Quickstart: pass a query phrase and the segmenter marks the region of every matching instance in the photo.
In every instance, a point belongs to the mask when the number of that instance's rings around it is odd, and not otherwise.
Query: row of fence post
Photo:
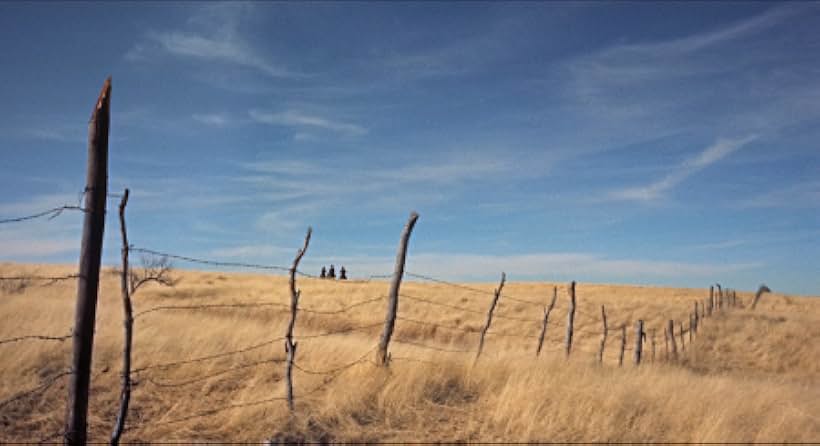
[[[111,77],[104,84],[93,111],[89,126],[88,162],[84,209],[85,213],[80,260],[73,341],[73,354],[64,440],[66,444],[84,444],[87,440],[87,417],[92,355],[107,192],[108,142],[110,115]],[[130,192],[126,189],[119,207],[122,241],[122,273],[121,282],[124,317],[124,337],[122,382],[119,408],[110,444],[118,445],[126,422],[132,382],[130,377],[133,330],[133,320],[129,288],[129,249],[125,221],[125,210]],[[390,361],[389,345],[394,331],[399,304],[399,292],[404,272],[409,239],[419,215],[412,212],[402,232],[397,253],[394,271],[390,285],[384,325],[378,345],[377,362],[383,366],[388,366]],[[285,377],[286,395],[289,411],[294,411],[292,370],[295,362],[297,343],[293,341],[293,331],[297,316],[300,291],[296,289],[295,277],[298,266],[308,247],[312,231],[309,227],[302,248],[298,251],[290,272],[290,318],[285,335],[286,369]],[[717,296],[711,286],[708,302],[702,302],[699,315],[697,300],[689,321],[690,348],[701,320],[726,307],[733,307],[738,304],[736,292],[722,289],[717,283]],[[576,308],[576,281],[569,283],[569,304],[564,345],[566,357],[571,356]],[[479,358],[507,277],[502,273],[501,281],[494,293],[485,324],[481,331],[475,361]],[[635,325],[634,364],[640,364],[643,356],[643,344],[646,339],[643,320],[638,320]],[[556,286],[550,303],[544,310],[543,323],[536,351],[536,357],[541,353],[551,311],[555,305],[557,294]],[[678,349],[674,331],[674,321],[670,319],[664,334],[667,359],[671,343],[671,357],[678,358]],[[597,361],[602,362],[609,329],[605,307],[601,306],[603,331]],[[622,323],[619,362],[622,366],[627,340],[626,325]],[[651,359],[656,360],[655,331],[653,328],[651,339]],[[762,293],[771,291],[762,284],[752,304],[754,309]],[[685,349],[684,326],[680,321],[681,352]]]

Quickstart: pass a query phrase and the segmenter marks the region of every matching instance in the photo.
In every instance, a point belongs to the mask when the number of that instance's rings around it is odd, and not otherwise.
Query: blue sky
[[[552,280],[704,287],[717,281],[737,289],[752,289],[763,281],[776,291],[819,295],[820,287],[820,8],[817,4],[717,3],[338,3],[147,3],[75,4],[0,3],[0,186],[0,218],[75,202],[84,185],[87,120],[104,77],[113,75],[110,192],[130,187],[129,234],[134,245],[201,257],[289,265],[309,224],[315,231],[304,269],[317,271],[322,264],[344,264],[354,277],[391,272],[398,236],[411,209],[421,213],[411,244],[408,270],[455,280],[496,281],[503,270],[512,281]],[[66,213],[53,220],[0,227],[0,260],[76,263],[82,216]],[[109,213],[104,261],[116,264],[120,240],[114,212]]]

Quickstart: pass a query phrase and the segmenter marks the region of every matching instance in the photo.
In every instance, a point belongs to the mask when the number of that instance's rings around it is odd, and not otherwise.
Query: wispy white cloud
[[[86,132],[82,125],[74,127],[63,126],[59,127],[53,126],[46,128],[31,129],[24,131],[25,136],[41,140],[58,142],[79,143],[85,142],[87,137]]]
[[[287,127],[306,128],[312,128],[330,131],[349,136],[360,136],[365,134],[369,131],[362,126],[355,124],[340,121],[320,116],[308,114],[295,110],[288,110],[281,112],[268,112],[257,110],[250,110],[249,115],[253,120],[259,123]]]
[[[640,201],[647,202],[657,200],[670,190],[685,180],[693,174],[717,162],[756,139],[756,134],[741,138],[733,139],[720,139],[705,149],[696,156],[679,165],[675,170],[659,180],[643,186],[631,187],[610,192],[607,198],[615,200]]]
[[[744,199],[738,202],[737,206],[741,208],[816,208],[820,209],[820,181],[816,181],[812,180],[778,188],[750,198]]]
[[[211,5],[202,5],[188,22],[197,30],[184,30],[150,31],[125,54],[125,59],[134,62],[148,60],[156,53],[163,53],[174,56],[204,61],[222,63],[252,69],[267,76],[277,78],[288,78],[301,76],[275,63],[252,47],[240,33],[243,21],[254,9],[253,3],[220,3]]]
[[[38,239],[28,239],[6,240],[2,240],[3,248],[0,254],[3,258],[16,260],[21,259],[32,259],[73,252],[79,252],[80,244],[79,236],[77,239],[52,239],[48,240]]]
[[[206,113],[202,114],[193,114],[192,119],[203,124],[215,127],[224,127],[229,124],[230,121],[227,115],[222,113]]]

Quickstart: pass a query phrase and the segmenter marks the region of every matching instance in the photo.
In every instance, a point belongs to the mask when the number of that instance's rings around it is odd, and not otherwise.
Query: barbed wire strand
[[[57,276],[39,276],[35,275],[25,276],[4,276],[0,277],[0,281],[14,281],[16,280],[21,281],[25,280],[38,281],[48,281],[52,283],[67,280],[79,278],[81,276],[78,274],[69,274],[71,275]]]
[[[284,340],[286,337],[278,337],[240,349],[231,351],[214,354],[190,359],[150,365],[138,368],[132,370],[132,374],[140,373],[148,370],[157,369],[161,369],[216,359],[244,353],[258,349],[275,343]],[[377,324],[373,324],[347,328],[329,332],[309,335],[295,336],[294,338],[298,340],[318,338],[357,331],[382,325],[383,321]]]
[[[168,253],[146,248],[136,247],[133,245],[128,248],[132,252],[137,252],[149,254],[157,256],[164,257],[192,263],[203,264],[215,266],[235,267],[255,269],[274,270],[289,272],[291,268],[277,265],[255,264],[251,263],[223,261],[204,259],[175,254]]]
[[[34,335],[28,335],[5,339],[0,340],[0,345],[4,344],[9,343],[17,342],[27,340],[36,340],[55,341],[59,341],[61,342],[66,340],[72,338],[73,335],[69,334],[64,336],[56,336]]]
[[[279,337],[240,349],[231,351],[225,352],[184,360],[155,364],[134,369],[131,373],[135,374],[154,369],[165,369],[171,367],[201,362],[230,356],[244,353],[258,349],[286,339],[283,337]]]
[[[48,210],[25,216],[2,219],[0,219],[0,224],[14,223],[32,220],[39,218],[48,216],[48,220],[52,220],[67,210],[76,210],[84,212],[88,212],[80,206],[73,206],[67,205],[48,209]]]
[[[128,248],[132,252],[138,252],[187,262],[214,266],[233,267],[242,268],[280,271],[289,273],[291,268],[279,265],[227,261],[198,258],[179,254],[175,254],[132,245]],[[333,283],[355,285],[369,282],[372,278],[380,278],[391,277],[386,275],[372,275],[365,279],[333,280],[328,280]],[[297,270],[296,273],[301,276],[316,279],[321,279],[321,277],[316,275]]]
[[[354,361],[345,364],[331,369],[321,371],[308,369],[301,366],[295,362],[293,364],[294,368],[304,373],[315,375],[328,375],[336,373],[347,369],[363,361],[370,355],[375,351],[378,346],[377,344]]]
[[[476,293],[494,296],[494,291],[483,290],[473,287],[448,281],[442,279],[420,274],[405,271],[405,275],[412,277],[437,283],[452,287],[464,289]],[[540,307],[544,307],[545,303],[536,302],[516,297],[507,293],[502,293],[502,297],[503,299]]]
[[[0,409],[16,401],[31,395],[44,392],[60,379],[65,376],[73,374],[73,371],[64,371],[49,378],[44,382],[38,386],[28,390],[19,393],[7,399],[0,402]]]
[[[218,371],[210,374],[187,380],[170,383],[165,383],[156,381],[149,377],[145,379],[152,384],[158,387],[170,388],[175,387],[181,387],[209,379],[232,372],[245,369],[273,363],[285,362],[285,358],[269,358],[264,360],[247,363]]]
[[[149,425],[153,427],[174,424],[194,419],[208,416],[228,410],[239,408],[248,407],[266,404],[278,401],[285,401],[286,397],[273,397],[273,398],[233,404],[197,413],[186,417],[160,422],[144,422],[140,424],[128,426],[123,430],[130,431]],[[300,395],[300,397],[305,397],[317,392],[325,387],[341,376],[343,372],[353,366],[366,360],[366,356],[362,356],[365,359],[361,359],[356,362],[349,365],[344,369],[329,378],[326,378],[323,383],[308,391]],[[288,413],[287,417],[291,416]]]
[[[400,297],[404,297],[408,299],[425,303],[449,308],[480,315],[486,315],[486,311],[476,310],[455,305],[438,302],[404,293],[400,293]],[[501,314],[494,314],[493,317],[501,319],[513,320],[522,322],[541,323],[541,321],[531,319],[508,316]]]
[[[439,347],[432,346],[425,344],[407,340],[395,339],[391,342],[402,344],[411,345],[420,348],[442,352],[449,353],[472,353],[472,350],[454,349],[450,349]]]
[[[479,329],[469,329],[433,323],[404,317],[400,316],[396,316],[396,319],[409,322],[418,324],[423,325],[446,329],[454,331],[459,331],[467,333],[479,333]]]

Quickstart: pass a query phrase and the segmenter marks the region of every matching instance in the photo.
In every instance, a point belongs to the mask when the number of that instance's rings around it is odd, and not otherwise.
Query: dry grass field
[[[169,309],[142,314],[135,320],[134,369],[242,349],[246,352],[173,366],[152,368],[134,374],[135,383],[124,441],[260,441],[267,438],[342,441],[428,441],[813,442],[820,441],[820,299],[767,293],[755,311],[749,310],[750,292],[738,293],[745,305],[705,319],[695,340],[674,364],[663,362],[663,325],[668,318],[686,322],[694,301],[708,296],[708,290],[577,284],[576,348],[568,362],[561,350],[567,306],[566,284],[559,284],[559,300],[551,316],[544,350],[538,359],[534,356],[543,308],[511,300],[505,296],[547,303],[553,283],[507,283],[480,361],[473,365],[474,354],[429,350],[413,343],[449,350],[475,350],[491,296],[440,284],[405,281],[401,294],[474,310],[467,312],[402,297],[394,339],[391,366],[386,370],[372,364],[384,315],[387,281],[341,283],[314,279],[298,279],[302,294],[300,307],[318,312],[299,312],[295,331],[298,343],[295,372],[296,417],[291,420],[284,400],[283,336],[288,317],[284,307]],[[149,284],[134,295],[135,314],[159,306],[261,302],[288,303],[287,277],[175,270],[179,282],[173,289]],[[122,313],[117,274],[106,269],[99,299],[90,409],[90,439],[106,442],[116,415],[121,361]],[[32,334],[58,336],[68,334],[72,325],[76,284],[69,281],[50,285],[5,283],[0,290],[0,339]],[[37,386],[69,366],[71,342],[28,340],[0,345],[0,401]],[[43,392],[0,407],[0,442],[35,441],[61,431],[68,383],[64,377]],[[603,367],[594,359],[601,338],[600,305],[606,305],[610,328],[627,323],[629,348],[633,347],[633,321],[644,318],[648,333],[657,329],[658,354],[653,364],[646,343],[646,364],[636,368],[628,351],[624,366],[617,367],[620,330],[609,333]],[[0,276],[69,274],[75,266],[18,265],[0,263]],[[368,359],[329,376],[304,371],[330,371],[363,357]],[[363,326],[372,327],[324,337],[308,336]],[[369,299],[374,301],[339,313],[349,304]],[[491,292],[495,284],[470,285]],[[409,319],[441,325],[422,325]]]

